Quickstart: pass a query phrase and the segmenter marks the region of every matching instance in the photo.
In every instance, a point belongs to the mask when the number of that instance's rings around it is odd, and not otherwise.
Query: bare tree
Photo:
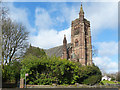
[[[13,57],[19,49],[20,52],[20,49],[24,49],[27,45],[26,41],[28,36],[28,32],[25,31],[25,27],[20,24],[15,23],[10,20],[12,19],[6,19],[8,20],[3,20],[2,23],[3,23],[2,28],[2,39],[3,37],[2,44],[3,42],[2,49],[2,56],[5,64],[9,63],[9,61],[10,63]]]
[[[96,47],[93,45],[92,46],[92,56],[95,57],[98,55],[98,51]]]
[[[27,46],[27,42],[28,32],[27,33],[26,29],[22,24],[18,23],[17,23],[13,21],[8,17],[7,16],[7,12],[8,12],[6,8],[2,8],[2,16],[1,14],[2,18],[2,65],[5,65],[10,63],[15,56],[18,57],[22,54],[19,52],[23,52],[24,50]]]

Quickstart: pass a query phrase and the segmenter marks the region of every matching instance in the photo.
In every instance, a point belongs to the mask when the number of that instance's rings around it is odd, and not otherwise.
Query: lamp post
[[[25,89],[26,87],[26,76],[28,76],[28,73],[26,73],[25,76]]]

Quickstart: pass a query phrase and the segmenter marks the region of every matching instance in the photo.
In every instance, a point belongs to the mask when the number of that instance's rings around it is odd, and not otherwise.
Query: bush
[[[115,77],[111,77],[111,81],[115,81]]]
[[[57,57],[53,56],[48,58],[43,49],[41,49],[34,47],[30,46],[27,50],[24,56],[22,61],[21,62],[22,66],[21,73],[21,77],[24,78],[25,78],[25,73],[27,73],[30,75],[27,78],[27,84],[33,85],[52,85],[53,83],[60,84],[72,84],[79,83],[90,84],[94,84],[100,81],[101,80],[97,77],[101,75],[99,68],[93,65],[94,66],[80,66],[82,65],[78,62],[73,62],[65,59],[61,59]],[[93,80],[94,78],[95,82],[91,81],[92,78]],[[96,77],[92,76],[95,75],[96,75]]]
[[[86,79],[83,81],[83,83],[89,85],[93,85],[100,82],[101,78],[101,75],[94,75],[90,76]]]
[[[83,66],[79,69],[78,73],[79,77],[77,80],[77,82],[82,83],[80,84],[85,84],[92,85],[101,81],[102,76],[101,72],[98,67],[93,65],[94,66]],[[92,80],[90,79],[94,78],[94,82],[95,82],[94,84]]]
[[[64,59],[65,60],[61,60],[61,59],[56,57],[52,57],[50,58],[45,56],[41,58],[38,58],[34,56],[28,55],[30,56],[26,56],[22,61],[22,64],[21,77],[25,77],[25,73],[29,73],[29,76],[27,78],[27,83],[32,84],[42,84],[46,85],[46,84],[48,85],[49,84],[51,85],[52,83],[63,84],[74,84],[75,82],[75,78],[77,78],[76,73],[77,73],[76,69],[78,69],[78,65],[77,67],[74,63]],[[30,82],[32,81],[33,83]]]
[[[27,78],[27,84],[42,85],[50,85],[54,83],[59,84],[75,84],[75,83],[94,84],[100,81],[101,80],[97,77],[101,75],[101,73],[98,67],[94,66],[81,66],[81,64],[79,63],[77,63],[63,59],[62,61],[61,59],[54,56],[52,57],[43,56],[40,58],[37,57],[30,54],[26,56],[25,56],[21,63],[22,63],[21,76],[22,77],[24,78],[25,77],[25,73],[27,73],[30,75]],[[96,81],[94,82],[90,82],[91,79],[93,79]],[[96,77],[93,77],[93,75],[96,75]]]
[[[4,65],[4,69],[2,69],[2,81],[5,82],[17,82],[20,78],[20,73],[21,65],[19,61],[15,61],[13,60],[10,64],[6,65]]]

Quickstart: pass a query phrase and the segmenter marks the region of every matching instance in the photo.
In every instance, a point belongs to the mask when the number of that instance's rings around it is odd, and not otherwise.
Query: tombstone
[[[24,88],[24,79],[22,77],[20,80],[20,88]]]

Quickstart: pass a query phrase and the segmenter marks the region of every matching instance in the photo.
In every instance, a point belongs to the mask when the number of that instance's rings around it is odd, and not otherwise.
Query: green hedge
[[[21,62],[22,63],[21,76],[22,77],[24,78],[25,77],[25,73],[27,73],[30,75],[27,78],[27,84],[36,85],[50,85],[54,83],[59,84],[70,84],[68,85],[78,83],[90,84],[92,85],[100,81],[101,77],[101,73],[98,67],[94,66],[81,66],[81,64],[80,63],[76,63],[68,60],[63,59],[62,61],[61,59],[54,56],[52,57],[48,57],[46,56],[39,58],[30,54],[28,56],[27,54]],[[94,82],[91,80],[94,79]],[[95,75],[97,76],[94,76]]]
[[[82,84],[93,85],[100,82],[101,80],[101,75],[92,75],[94,76],[90,76],[82,82],[84,83]]]

